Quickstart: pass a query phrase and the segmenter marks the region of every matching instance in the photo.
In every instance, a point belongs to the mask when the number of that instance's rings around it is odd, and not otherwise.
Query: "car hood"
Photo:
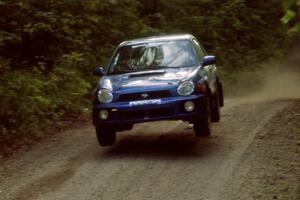
[[[114,92],[118,92],[120,90],[129,90],[143,87],[143,89],[147,90],[147,88],[158,87],[172,87],[176,86],[183,80],[191,78],[196,72],[198,68],[190,67],[188,68],[177,68],[157,70],[145,71],[129,73],[117,75],[104,76],[101,80],[100,85],[101,88],[105,88],[110,90]]]

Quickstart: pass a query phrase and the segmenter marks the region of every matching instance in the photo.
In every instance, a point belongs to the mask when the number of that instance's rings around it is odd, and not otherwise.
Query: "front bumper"
[[[181,96],[175,97],[165,98],[160,100],[159,104],[142,105],[138,105],[134,106],[127,102],[118,102],[106,104],[95,104],[93,108],[93,114],[92,112],[94,126],[120,126],[152,121],[167,120],[178,120],[193,121],[195,117],[208,116],[207,102],[207,98],[203,93],[198,95]],[[195,103],[195,110],[191,112],[185,111],[184,106],[184,102],[191,101]],[[108,111],[109,115],[108,119],[104,120],[100,120],[99,113],[101,109],[105,109]]]

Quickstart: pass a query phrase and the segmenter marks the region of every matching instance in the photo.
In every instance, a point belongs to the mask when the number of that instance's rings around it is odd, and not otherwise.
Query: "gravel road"
[[[130,131],[119,133],[116,146],[105,148],[98,146],[92,124],[68,130],[38,144],[29,151],[17,153],[7,160],[0,163],[0,199],[36,199],[51,200],[55,199],[68,200],[80,199],[127,200],[141,199],[174,200],[180,199],[197,200],[273,199],[296,200],[300,199],[300,133],[298,124],[300,120],[300,102],[292,100],[262,102],[237,99],[226,100],[226,105],[222,110],[222,117],[221,122],[213,124],[212,136],[208,138],[195,138],[192,130],[185,122],[155,122],[136,125],[134,129]]]

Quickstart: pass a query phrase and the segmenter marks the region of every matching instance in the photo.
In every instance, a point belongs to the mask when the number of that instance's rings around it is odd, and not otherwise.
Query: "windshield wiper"
[[[115,71],[109,74],[112,75],[124,74],[128,73],[137,72],[141,70],[129,70],[125,71]]]
[[[149,76],[158,75],[162,75],[166,73],[165,71],[148,71],[150,72],[135,73],[129,75],[130,78],[138,77]]]
[[[154,66],[152,67],[142,68],[141,71],[154,70],[164,69],[173,68],[181,68],[179,67],[165,66]]]

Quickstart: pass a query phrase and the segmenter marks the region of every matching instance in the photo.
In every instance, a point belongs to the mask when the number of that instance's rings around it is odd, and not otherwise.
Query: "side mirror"
[[[93,73],[95,76],[101,76],[105,75],[105,71],[103,67],[99,67],[95,68],[95,69]]]
[[[216,57],[214,56],[205,56],[203,59],[202,67],[203,66],[211,65],[216,63]]]

